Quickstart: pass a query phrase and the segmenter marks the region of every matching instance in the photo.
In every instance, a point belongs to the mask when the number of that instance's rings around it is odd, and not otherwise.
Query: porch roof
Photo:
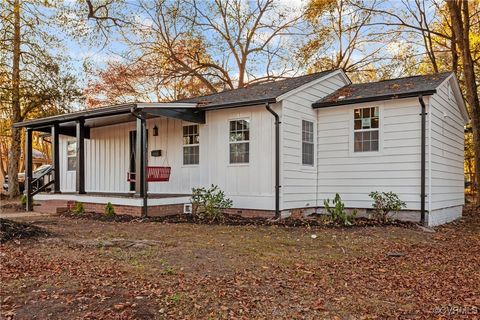
[[[38,131],[50,132],[50,127],[55,124],[58,124],[60,134],[75,136],[75,122],[79,120],[84,120],[86,129],[127,122],[135,121],[136,119],[132,112],[141,112],[145,117],[150,118],[161,116],[199,123],[204,123],[205,119],[205,115],[203,110],[198,109],[194,103],[130,103],[128,104],[115,105],[92,109],[79,111],[16,123],[13,126],[19,128],[24,127],[34,129]],[[89,137],[88,130],[85,135]]]

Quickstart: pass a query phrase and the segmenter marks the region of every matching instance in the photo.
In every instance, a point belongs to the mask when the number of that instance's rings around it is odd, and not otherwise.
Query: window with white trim
[[[314,165],[314,126],[313,122],[302,120],[302,164],[312,166]]]
[[[75,171],[77,166],[77,145],[76,141],[72,140],[71,141],[67,141],[67,171]]]
[[[231,164],[242,163],[249,163],[249,142],[250,120],[244,119],[246,120],[236,120],[230,121],[229,132],[229,160]]]
[[[379,107],[368,107],[366,108],[362,108],[354,109],[354,152],[362,152],[379,151]]]
[[[195,165],[199,164],[199,125],[189,125],[183,127],[183,165]]]

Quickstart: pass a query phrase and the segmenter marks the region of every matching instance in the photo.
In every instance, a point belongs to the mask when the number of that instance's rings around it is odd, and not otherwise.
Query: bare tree
[[[11,119],[13,123],[21,121],[20,90],[20,57],[21,53],[20,14],[20,0],[14,0],[13,7],[13,24],[12,55],[13,55],[12,62],[11,93]],[[19,163],[16,159],[20,160],[21,144],[21,129],[12,127],[11,130],[12,135],[11,146],[9,156],[10,160],[8,165],[9,183],[9,193],[10,197],[18,196],[19,192],[18,176],[19,168]]]
[[[129,47],[122,55],[123,60],[115,65],[116,70],[120,69],[119,63],[130,69],[141,70],[142,80],[150,79],[150,88],[154,87],[152,92],[162,100],[214,92],[220,89],[231,89],[281,78],[296,69],[290,54],[291,41],[301,31],[296,27],[301,18],[301,12],[292,10],[288,7],[273,0],[261,0],[249,2],[238,0],[217,0],[209,2],[193,0],[161,0],[157,1],[142,1],[137,4],[127,4],[125,10],[136,14],[126,15],[132,17],[128,26],[121,29],[121,33]],[[117,77],[117,83],[121,83],[128,96],[138,90],[138,96],[146,95],[139,81],[125,81],[124,77]],[[93,84],[87,91],[98,94],[98,90],[89,90],[94,87],[99,90],[98,82]],[[109,86],[100,72],[104,88]]]
[[[76,88],[74,78],[61,70],[62,57],[58,55],[53,55],[49,52],[50,48],[58,48],[58,39],[43,27],[49,25],[48,9],[41,2],[13,0],[0,2],[0,13],[2,17],[0,21],[0,40],[0,76],[3,81],[0,87],[0,103],[1,113],[7,115],[6,119],[2,119],[2,128],[8,127],[8,132],[2,132],[1,135],[9,137],[10,150],[8,156],[9,191],[11,197],[18,195],[18,173],[23,139],[21,129],[13,127],[14,123],[22,121],[34,115],[39,116],[53,114],[66,110],[70,101],[79,97],[79,92]]]
[[[372,11],[364,10],[358,7],[364,7],[373,10],[376,6],[376,1],[369,1],[333,0],[321,1],[311,0],[306,7],[305,18],[309,25],[310,33],[308,40],[299,51],[299,56],[304,65],[312,71],[336,68],[341,68],[357,80],[369,80],[378,76],[378,71],[389,59],[383,44],[388,37],[391,42],[397,38],[398,32],[383,33],[370,26],[373,16]]]
[[[465,0],[452,0],[447,2],[450,14],[454,38],[461,54],[466,92],[466,99],[470,107],[473,133],[473,142],[475,153],[475,174],[477,186],[480,181],[480,105],[477,82],[470,43],[470,24],[469,3]],[[476,193],[476,203],[480,205],[480,192]]]

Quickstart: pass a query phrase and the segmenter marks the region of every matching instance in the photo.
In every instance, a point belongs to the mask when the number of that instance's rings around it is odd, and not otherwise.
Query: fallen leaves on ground
[[[28,319],[34,317],[64,319],[67,312],[70,319],[195,319],[199,318],[232,319],[272,318],[339,319],[429,319],[448,315],[435,314],[436,308],[445,306],[476,307],[480,306],[480,255],[480,216],[472,214],[461,221],[436,229],[436,234],[395,227],[383,227],[343,230],[299,228],[178,225],[133,222],[126,224],[59,218],[43,221],[45,227],[57,235],[59,240],[21,240],[20,244],[8,243],[1,246],[1,314],[3,318]],[[103,246],[109,239],[149,240],[150,246],[138,248],[131,246]],[[472,314],[457,314],[456,318],[471,318]],[[97,245],[83,245],[87,241]],[[316,239],[311,238],[312,233],[317,235]]]

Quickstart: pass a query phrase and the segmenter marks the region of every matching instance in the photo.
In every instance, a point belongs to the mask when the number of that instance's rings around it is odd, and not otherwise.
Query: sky
[[[95,22],[86,19],[86,6],[81,2],[77,2],[74,0],[67,0],[64,4],[72,10],[63,15],[70,21],[77,21],[77,23],[63,31],[56,29],[50,31],[56,33],[64,46],[59,50],[70,59],[68,65],[72,68],[72,72],[79,78],[79,83],[81,87],[87,86],[89,80],[93,79],[92,73],[96,70],[103,69],[108,61],[122,61],[121,54],[129,49],[123,41],[119,30],[115,28],[110,31],[108,43],[104,43],[104,38],[93,36],[100,33],[93,27]],[[299,0],[276,0],[283,6],[291,7],[291,13],[305,5],[305,1]],[[402,2],[398,1],[383,1],[381,5],[383,8],[394,9],[398,12],[403,6]],[[397,43],[385,43],[385,49],[387,52],[394,53],[402,42]],[[139,24],[149,24],[149,18],[138,11],[136,18]],[[72,35],[77,34],[80,30],[84,30],[84,36],[74,39]],[[131,11],[136,5],[136,1],[127,2]],[[430,19],[433,18],[434,8],[430,7],[428,13]],[[117,14],[128,14],[127,10],[120,10]],[[260,65],[258,69],[260,74],[264,68]],[[211,36],[206,31],[205,35],[207,39]],[[359,60],[360,56],[353,56]],[[355,54],[360,55],[357,51]],[[48,15],[48,8],[46,12]]]

